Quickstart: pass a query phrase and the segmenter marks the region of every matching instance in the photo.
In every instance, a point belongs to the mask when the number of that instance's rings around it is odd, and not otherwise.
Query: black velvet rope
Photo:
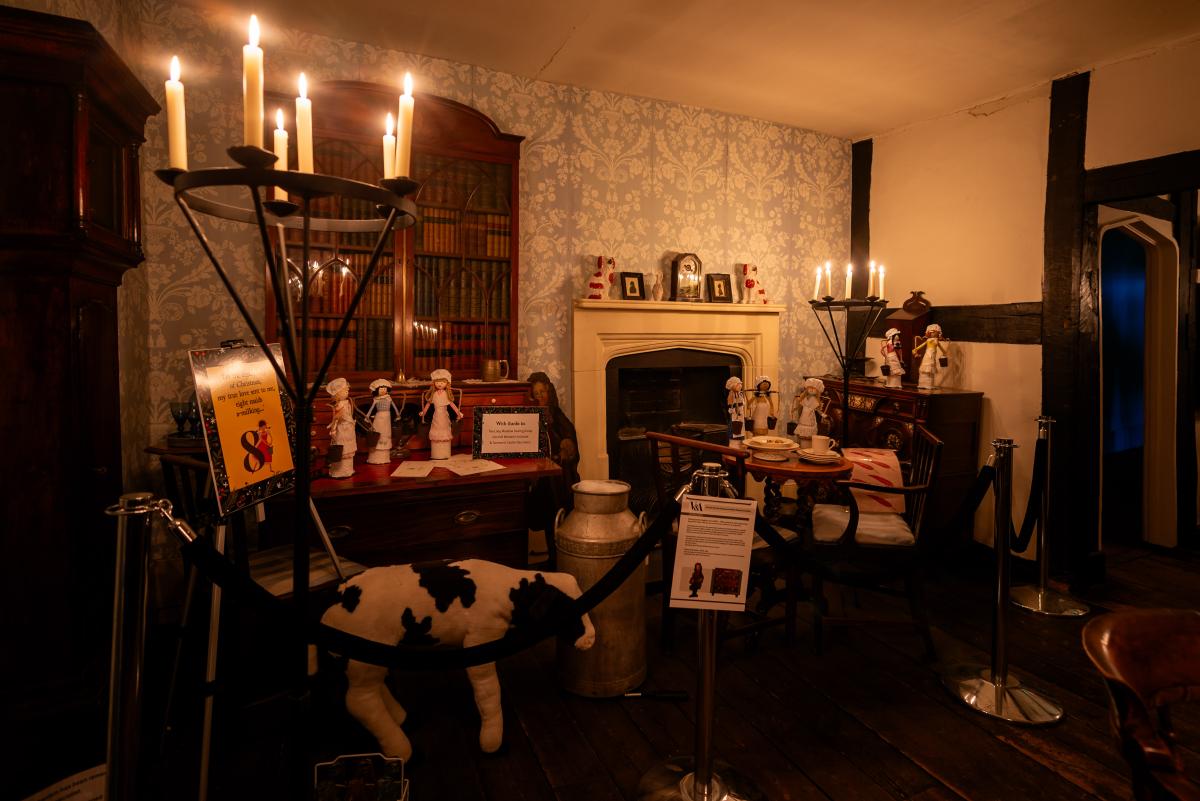
[[[1019,552],[1027,548],[1034,532],[1036,523],[1041,514],[1041,502],[1045,487],[1045,479],[1048,466],[1048,440],[1039,438],[1035,446],[1034,463],[1030,491],[1020,533],[1010,526],[1009,538],[1011,550]],[[955,527],[960,528],[965,525],[975,513],[983,499],[994,484],[995,468],[991,465],[984,465],[980,470],[965,499],[955,519]]]
[[[432,647],[381,643],[359,637],[314,621],[305,621],[299,625],[285,603],[271,594],[243,572],[239,571],[203,537],[183,546],[183,552],[206,577],[236,598],[280,614],[287,625],[325,649],[354,660],[376,665],[411,670],[438,670],[459,669],[496,661],[526,648],[555,633],[569,621],[590,611],[619,587],[647,557],[669,528],[679,509],[678,503],[669,502],[624,556],[596,583],[557,615],[519,629],[513,628],[501,639],[469,647]]]

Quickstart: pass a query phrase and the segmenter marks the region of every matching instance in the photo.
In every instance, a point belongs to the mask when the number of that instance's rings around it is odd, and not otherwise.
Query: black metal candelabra
[[[276,155],[256,146],[229,147],[228,154],[239,166],[196,170],[162,169],[155,174],[173,190],[178,205],[258,345],[274,369],[281,388],[294,407],[296,423],[293,459],[295,465],[293,567],[293,603],[297,620],[307,620],[309,585],[309,539],[312,460],[310,451],[313,408],[334,357],[376,269],[393,229],[412,227],[416,219],[416,205],[407,196],[419,186],[409,178],[383,179],[378,186],[330,175],[274,169]],[[313,232],[377,233],[377,239],[355,292],[333,338],[314,373],[309,376],[309,293],[313,276],[307,268],[299,270],[298,283],[286,255],[285,231],[301,231],[302,265],[309,265]],[[277,360],[264,335],[217,256],[200,222],[203,216],[257,226],[278,314],[278,334],[282,340],[284,364]],[[368,218],[313,218],[312,201],[332,197],[371,203],[379,216]],[[241,187],[249,192],[250,206],[228,205],[197,192],[220,187]],[[299,637],[292,663],[298,696],[303,698],[307,675],[307,644]],[[276,186],[286,191],[289,200],[266,199]],[[296,776],[299,783],[307,773],[308,766],[299,765]],[[270,228],[278,230],[278,246],[271,243]],[[294,753],[299,760],[305,748],[300,742]],[[303,727],[296,726],[298,741]]]
[[[834,352],[843,374],[842,409],[842,431],[840,445],[845,448],[849,440],[849,387],[853,359],[863,346],[870,331],[887,305],[887,300],[873,296],[863,299],[835,299],[829,295],[819,300],[811,300],[810,304],[826,338]],[[853,348],[847,348],[851,334],[849,320],[851,311],[866,313]],[[847,324],[844,338],[840,335],[834,317],[834,311],[845,311]],[[827,313],[828,325],[821,315],[821,310]]]

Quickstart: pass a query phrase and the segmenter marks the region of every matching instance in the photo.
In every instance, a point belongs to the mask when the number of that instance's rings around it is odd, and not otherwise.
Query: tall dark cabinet
[[[5,795],[20,798],[71,773],[103,762],[114,541],[114,525],[102,512],[122,492],[116,295],[123,273],[141,262],[139,150],[147,117],[159,106],[95,29],[85,22],[0,6],[0,304],[0,340],[5,388],[0,394],[0,439],[7,454],[0,464],[3,557],[0,562],[5,658],[0,660],[0,707],[4,709],[10,765]]]

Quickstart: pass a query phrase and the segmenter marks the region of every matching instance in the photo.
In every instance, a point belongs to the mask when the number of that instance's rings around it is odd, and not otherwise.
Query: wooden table
[[[765,480],[764,514],[768,520],[777,518],[782,499],[781,486],[788,481],[794,481],[801,487],[819,482],[829,483],[850,477],[854,465],[848,460],[842,457],[836,463],[826,464],[811,463],[800,460],[793,452],[786,452],[787,461],[772,461],[760,460],[752,455],[743,462],[746,471],[756,479]],[[733,465],[739,460],[732,456],[723,456],[726,464]]]

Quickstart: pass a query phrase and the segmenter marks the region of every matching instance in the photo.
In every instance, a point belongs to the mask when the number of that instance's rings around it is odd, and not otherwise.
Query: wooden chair
[[[812,574],[814,646],[821,653],[824,625],[891,621],[873,621],[859,617],[830,618],[823,585],[827,582],[888,593],[892,584],[903,581],[913,623],[924,643],[927,655],[932,659],[936,654],[924,605],[922,582],[921,536],[929,491],[936,478],[943,442],[920,425],[914,427],[911,456],[904,487],[887,487],[845,480],[836,482],[846,491],[847,505],[821,504],[814,505],[812,529],[804,533],[803,570]],[[905,496],[904,514],[880,512],[861,512],[850,488]]]
[[[748,595],[752,597],[757,590],[760,600],[751,614],[757,619],[742,626],[724,628],[720,636],[725,639],[746,635],[755,635],[768,625],[785,624],[789,641],[795,636],[796,590],[799,584],[799,575],[798,538],[790,542],[759,517],[755,529],[765,541],[753,551],[751,560]],[[690,482],[693,473],[707,461],[723,462],[731,484],[739,494],[744,490],[746,474],[745,462],[749,455],[748,451],[719,444],[656,432],[647,432],[651,465],[658,502],[656,508],[661,510],[676,493]],[[662,553],[664,583],[662,601],[662,642],[665,650],[672,650],[674,639],[674,610],[670,606],[670,577],[674,575],[676,537],[673,533],[664,538]],[[781,575],[786,579],[782,599],[785,603],[785,616],[779,619],[768,619],[767,614],[772,606],[781,599],[774,582]],[[732,457],[732,464],[724,458]]]
[[[1200,612],[1192,610],[1136,609],[1105,614],[1090,621],[1083,629],[1082,638],[1085,651],[1103,677],[1111,700],[1112,720],[1122,755],[1130,765],[1133,794],[1140,801],[1164,799],[1195,801],[1200,798],[1200,783],[1184,774],[1184,765],[1176,744],[1177,738],[1171,722],[1170,705],[1200,698]]]

